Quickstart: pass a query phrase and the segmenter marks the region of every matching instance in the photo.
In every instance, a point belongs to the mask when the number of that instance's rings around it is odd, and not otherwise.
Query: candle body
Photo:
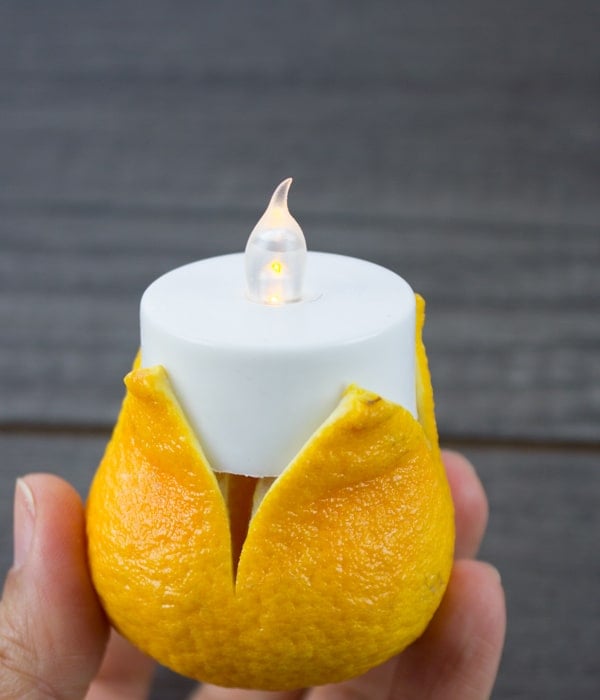
[[[208,259],[173,270],[155,281],[144,293],[141,304],[142,366],[164,365],[177,397],[214,470],[256,476],[278,476],[335,407],[347,385],[355,383],[407,408],[415,416],[415,299],[412,290],[402,278],[385,268],[349,257],[313,252],[308,254],[304,296],[300,302],[278,306],[261,305],[246,298],[244,283],[244,257],[240,254]]]

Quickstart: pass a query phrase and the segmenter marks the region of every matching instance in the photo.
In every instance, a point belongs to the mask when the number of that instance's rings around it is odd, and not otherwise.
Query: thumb
[[[14,564],[7,577],[0,606],[0,698],[21,698],[28,700],[40,700],[52,697],[81,700],[100,664],[108,636],[108,626],[90,581],[86,559],[84,511],[80,498],[72,487],[57,477],[36,473],[18,480],[15,491],[14,520]]]

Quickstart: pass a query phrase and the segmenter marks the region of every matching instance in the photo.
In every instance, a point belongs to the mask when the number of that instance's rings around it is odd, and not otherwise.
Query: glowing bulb
[[[293,179],[289,178],[279,184],[275,190],[266,210],[254,228],[247,242],[245,253],[245,261],[248,296],[252,301],[272,305],[278,305],[298,301],[302,295],[302,285],[306,261],[306,244],[301,227],[289,212],[287,202],[288,193]]]

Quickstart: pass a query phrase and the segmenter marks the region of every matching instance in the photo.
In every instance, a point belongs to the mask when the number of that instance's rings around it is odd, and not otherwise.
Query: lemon
[[[163,367],[135,368],[126,378],[127,392],[115,430],[92,485],[86,510],[91,572],[98,594],[113,625],[136,646],[181,674],[223,686],[281,690],[335,682],[358,675],[402,650],[423,632],[441,600],[451,571],[454,537],[453,507],[438,447],[431,386],[421,334],[425,303],[418,297],[417,362],[418,421],[405,409],[355,385],[348,388],[337,407],[277,480],[214,475],[178,403]]]

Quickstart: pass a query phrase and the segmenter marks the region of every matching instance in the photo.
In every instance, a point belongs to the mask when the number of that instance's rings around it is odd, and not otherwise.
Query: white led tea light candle
[[[401,405],[416,415],[415,380],[415,297],[409,285],[398,275],[380,266],[356,258],[307,251],[303,232],[286,207],[291,178],[280,184],[248,240],[246,252],[203,260],[172,270],[151,284],[141,300],[142,366],[164,365],[175,393],[214,470],[258,477],[279,475],[337,404],[346,386],[354,383]]]

